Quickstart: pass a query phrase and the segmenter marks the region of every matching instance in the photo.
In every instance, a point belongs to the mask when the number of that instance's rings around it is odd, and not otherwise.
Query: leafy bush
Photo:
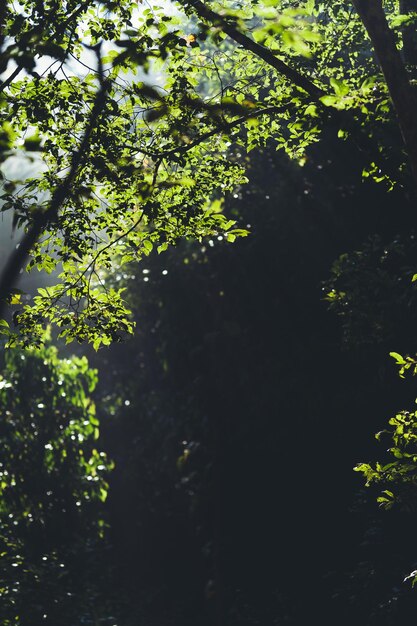
[[[89,553],[103,536],[105,527],[101,507],[107,493],[106,475],[112,466],[104,453],[97,450],[98,422],[90,395],[96,385],[97,377],[95,370],[89,369],[86,358],[59,359],[56,347],[6,351],[0,385],[0,551],[1,623],[5,625],[70,624],[79,623],[80,615],[88,614],[94,603],[94,590],[91,585],[93,563]]]

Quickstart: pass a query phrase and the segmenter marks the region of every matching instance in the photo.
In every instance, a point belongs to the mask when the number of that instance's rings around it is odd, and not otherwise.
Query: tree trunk
[[[399,51],[396,46],[394,34],[388,25],[382,4],[382,0],[352,0],[371,40],[377,58],[383,72],[398,119],[399,126],[407,153],[416,191],[417,191],[417,99],[415,95]]]
[[[417,69],[417,25],[414,21],[412,24],[406,25],[402,28],[403,46],[403,54],[406,65],[413,66],[415,72]],[[417,0],[400,0],[400,14],[417,13]]]

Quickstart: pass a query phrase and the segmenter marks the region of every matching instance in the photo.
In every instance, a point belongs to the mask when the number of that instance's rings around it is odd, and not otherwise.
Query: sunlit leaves
[[[192,3],[178,1],[167,9],[156,4],[70,2],[65,10],[56,5],[52,19],[47,22],[41,4],[27,0],[24,4],[24,17],[13,9],[7,18],[11,44],[3,52],[4,61],[14,60],[19,66],[13,80],[4,86],[1,110],[4,115],[0,143],[1,159],[5,160],[17,149],[37,166],[37,172],[23,180],[5,181],[2,210],[13,210],[16,227],[28,227],[48,209],[51,198],[67,175],[88,126],[100,84],[106,86],[102,109],[94,123],[69,191],[34,248],[27,268],[59,274],[60,284],[37,296],[18,311],[9,345],[39,343],[45,325],[55,323],[65,341],[92,341],[95,347],[123,338],[134,330],[122,294],[110,291],[105,278],[123,265],[163,251],[183,238],[202,238],[225,234],[228,242],[247,233],[209,207],[244,183],[244,154],[272,142],[303,164],[309,147],[318,140],[329,112],[348,111],[359,130],[373,119],[386,124],[393,117],[386,91],[356,16],[340,1],[325,6],[312,0],[295,4],[286,0],[211,4],[221,17],[219,24],[195,19]],[[255,53],[225,36],[224,19],[319,87],[325,94],[318,102]],[[392,180],[374,162],[363,174],[382,180]],[[353,125],[339,129],[339,137],[347,137]]]
[[[315,24],[315,16],[310,6],[303,6],[301,2],[297,9],[290,6],[285,7],[285,3],[273,2],[261,2],[255,6],[254,11],[255,15],[262,20],[262,26],[254,29],[253,34],[255,41],[273,49],[311,59],[312,53],[311,44],[321,41],[321,36]]]
[[[389,429],[377,433],[376,438],[385,440],[389,438],[390,442],[388,452],[390,456],[383,463],[379,462],[374,464],[360,463],[355,467],[355,471],[361,472],[366,480],[366,486],[376,485],[383,488],[377,498],[377,502],[382,508],[389,509],[396,505],[405,510],[414,510],[417,505],[417,500],[415,492],[415,486],[417,478],[417,455],[416,451],[417,435],[417,412],[402,411],[389,420]]]
[[[69,614],[62,618],[62,624],[71,623],[72,614],[81,611],[71,574],[71,564],[75,558],[81,568],[87,566],[91,549],[103,535],[106,526],[102,516],[101,503],[107,496],[107,476],[113,465],[98,448],[99,421],[90,395],[97,382],[96,371],[89,369],[86,358],[59,359],[55,348],[50,347],[39,350],[7,350],[5,365],[0,376],[0,408],[2,416],[0,431],[2,450],[0,465],[0,535],[2,602],[2,624],[7,619],[17,620],[11,623],[25,623],[27,614],[36,623],[58,603],[62,612],[64,606]],[[80,592],[87,595],[89,589]]]

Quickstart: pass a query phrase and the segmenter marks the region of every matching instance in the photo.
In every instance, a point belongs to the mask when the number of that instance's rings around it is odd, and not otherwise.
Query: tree
[[[209,5],[197,1],[176,3],[178,14],[119,3],[24,3],[24,11],[4,10],[1,19],[8,23],[2,50],[3,68],[9,72],[2,85],[2,151],[5,170],[3,208],[14,212],[15,225],[27,228],[20,245],[10,259],[0,284],[3,300],[17,307],[13,317],[17,333],[2,325],[10,343],[41,344],[44,324],[55,321],[64,339],[92,340],[95,348],[119,340],[133,329],[121,291],[106,278],[118,269],[149,254],[155,246],[161,252],[184,237],[224,236],[231,241],[247,232],[221,213],[223,196],[245,182],[245,152],[274,141],[302,164],[324,131],[351,141],[368,164],[363,172],[390,188],[403,187],[402,202],[413,200],[416,162],[413,78],[415,73],[415,44],[410,34],[416,15],[399,15],[396,2],[377,2],[335,2],[328,6],[312,2],[275,2]],[[60,284],[40,291],[35,300],[21,309],[22,296],[13,285],[30,254],[28,267],[60,272]],[[46,169],[31,179],[10,174],[10,157],[19,152],[25,158],[44,162]],[[34,54],[53,64],[47,69],[34,63]],[[403,3],[402,10],[411,11],[414,3]],[[364,26],[372,41],[364,40]],[[410,172],[404,152],[404,145],[409,156]]]
[[[72,624],[81,618],[93,622],[94,615],[99,612],[96,597],[102,575],[99,568],[100,546],[106,527],[103,515],[103,503],[107,494],[107,476],[112,466],[105,453],[98,450],[99,423],[91,396],[97,381],[96,371],[89,369],[86,358],[59,359],[56,348],[50,346],[39,349],[11,349],[7,351],[0,378],[0,409],[2,417],[0,432],[2,454],[0,481],[0,549],[1,553],[0,582],[2,601],[0,612],[2,623],[20,625],[57,623]]]
[[[2,17],[5,24],[1,62],[6,76],[1,87],[3,116],[2,157],[5,167],[12,154],[44,163],[42,174],[22,180],[4,175],[3,210],[13,210],[14,223],[27,231],[6,266],[0,286],[3,300],[18,306],[21,299],[13,286],[29,255],[28,269],[59,270],[60,283],[40,292],[32,302],[15,311],[14,319],[18,332],[9,334],[9,345],[39,343],[44,323],[55,322],[65,340],[92,340],[95,347],[119,340],[133,329],[120,290],[106,287],[105,274],[113,271],[114,258],[123,263],[143,258],[156,246],[160,252],[183,237],[204,237],[225,232],[229,241],[247,233],[221,213],[221,197],[245,181],[242,153],[271,140],[301,161],[324,127],[335,127],[341,136],[349,135],[368,156],[370,174],[391,184],[408,184],[408,175],[390,101],[392,97],[412,171],[414,167],[413,90],[396,44],[401,43],[401,24],[395,2],[386,3],[387,15],[396,31],[389,28],[381,2],[373,3],[372,16],[367,2],[355,2],[356,14],[349,2],[336,2],[329,6],[308,2],[271,1],[223,5],[219,10],[200,1],[173,3],[171,15],[156,7],[145,8],[127,3],[90,2],[52,5],[26,1],[23,12],[7,6]],[[385,76],[381,76],[368,42],[363,40],[363,24],[367,29]],[[385,134],[394,136],[394,148],[385,145]]]

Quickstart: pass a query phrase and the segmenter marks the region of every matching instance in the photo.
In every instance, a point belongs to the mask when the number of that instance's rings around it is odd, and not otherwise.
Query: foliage
[[[2,417],[0,429],[1,456],[0,477],[0,551],[1,555],[0,582],[2,599],[1,620],[3,624],[29,625],[55,623],[72,624],[83,615],[88,616],[94,603],[94,584],[88,575],[93,565],[90,552],[103,535],[105,527],[101,507],[107,493],[106,476],[112,466],[104,453],[97,450],[98,422],[90,395],[97,382],[96,371],[89,369],[86,358],[59,359],[56,348],[49,346],[42,349],[12,349],[6,352],[0,383],[0,410]]]
[[[388,545],[380,547],[381,540],[375,540],[373,563],[361,563],[369,569],[363,580],[367,586],[375,586],[375,573],[381,566],[381,551],[385,550],[389,564],[389,570],[382,578],[376,589],[379,594],[385,588],[385,601],[379,601],[375,622],[396,624],[400,618],[404,624],[410,615],[415,612],[415,586],[417,579],[416,561],[412,557],[416,549],[414,538],[415,516],[417,508],[417,411],[402,410],[390,419],[388,428],[379,431],[375,436],[377,440],[389,446],[381,460],[372,463],[366,462],[358,463],[353,469],[363,475],[366,487],[370,488],[380,508],[389,512],[392,518],[376,521],[374,511],[371,518],[371,527],[368,531],[369,539],[372,533],[390,535]],[[392,351],[391,356],[396,360],[401,378],[409,369],[412,375],[416,375],[416,359]],[[358,569],[352,573],[351,578],[355,579],[361,576]],[[391,590],[388,582],[391,578]]]
[[[377,499],[381,507],[389,509],[396,505],[403,509],[414,511],[417,505],[416,499],[417,467],[417,411],[403,411],[399,412],[389,420],[390,430],[382,430],[376,434],[377,440],[389,440],[391,446],[388,450],[389,455],[388,462],[382,463],[378,462],[374,465],[367,463],[360,463],[355,467],[355,471],[362,472],[366,480],[366,486],[375,485],[386,487]],[[390,352],[391,356],[394,358],[399,369],[399,375],[403,378],[408,370],[415,377],[417,370],[417,360],[409,356],[404,357],[396,352]]]
[[[397,235],[394,240],[387,241],[375,234],[357,250],[341,255],[333,265],[330,278],[323,284],[324,298],[329,304],[329,309],[339,316],[343,331],[343,341],[347,347],[370,347],[376,344],[381,344],[385,350],[394,348],[405,350],[415,347],[410,332],[417,311],[416,284],[413,279],[417,262],[417,247],[415,234]]]
[[[389,420],[389,425],[393,427],[392,431],[382,431],[377,434],[377,440],[388,433],[392,440],[392,446],[388,451],[393,459],[384,464],[378,462],[375,466],[365,463],[360,463],[354,469],[363,473],[366,480],[366,486],[373,484],[382,485],[386,487],[377,499],[381,506],[389,510],[395,503],[407,509],[414,509],[416,496],[415,489],[417,477],[417,456],[416,452],[417,432],[417,416],[416,412],[402,411]]]
[[[376,66],[360,20],[347,2],[320,3],[309,0],[296,5],[286,0],[212,4],[209,8],[200,2],[176,1],[168,11],[153,4],[148,7],[126,2],[69,2],[57,5],[28,0],[16,8],[11,2],[3,12],[6,25],[1,58],[6,77],[1,87],[2,109],[3,211],[13,211],[15,224],[28,230],[7,269],[9,278],[2,284],[3,300],[11,295],[12,280],[31,255],[27,268],[59,272],[59,283],[39,292],[32,302],[14,311],[15,332],[3,327],[10,344],[39,344],[45,324],[56,323],[64,340],[93,341],[95,348],[119,340],[134,330],[120,289],[109,288],[104,275],[114,272],[114,259],[122,264],[143,259],[155,248],[161,252],[184,237],[200,239],[225,233],[230,241],[247,233],[221,213],[221,198],[245,181],[242,154],[271,140],[302,163],[309,147],[317,141],[324,125],[336,126],[342,139],[352,135],[368,156],[369,172],[392,185],[406,178],[405,167],[384,79]],[[41,172],[31,177],[11,175],[8,164],[15,159],[38,162]],[[395,3],[386,3],[390,15],[396,16]],[[394,135],[388,148],[384,137]]]
[[[412,123],[408,134],[395,86],[403,81],[404,103],[413,104],[413,65],[402,62],[399,51],[405,42],[403,28],[411,23],[399,16],[397,2],[376,2],[298,2],[271,0],[238,3],[178,0],[170,9],[119,2],[43,2],[29,0],[0,7],[0,20],[6,25],[1,36],[0,65],[6,76],[0,87],[2,121],[0,143],[3,178],[2,210],[13,212],[13,225],[26,231],[11,257],[0,284],[0,299],[14,307],[13,330],[5,320],[0,327],[10,346],[40,346],[45,325],[55,323],[64,341],[91,341],[95,349],[123,339],[134,327],[122,288],[110,279],[130,263],[144,260],[155,250],[161,253],[185,239],[233,241],[248,231],[222,213],[223,201],[246,182],[245,163],[249,151],[266,145],[283,149],[302,166],[307,163],[319,138],[332,133],[357,145],[366,164],[362,176],[384,184],[386,189],[411,188],[403,141],[413,166],[409,136],[416,137]],[[395,288],[404,268],[387,269],[383,256],[374,253],[371,245],[366,251],[341,260],[335,270],[335,285],[328,292],[333,308],[344,315],[350,335],[379,337],[386,323],[364,292],[370,287],[363,268],[370,267],[371,285],[379,295],[387,285],[404,306],[414,298]],[[372,40],[365,38],[366,6],[387,16],[391,28],[385,41],[394,46],[393,58],[402,71],[389,73],[374,33],[366,29]],[[22,267],[58,274],[59,284],[47,287],[22,307],[22,294],[13,289]],[[193,455],[200,447],[186,443],[179,462],[190,491],[199,491],[199,474],[193,473]],[[414,413],[395,418],[394,449],[403,454],[401,435],[413,436]],[[48,454],[43,451],[46,473],[64,462],[48,439]],[[232,322],[226,335],[234,347],[234,337],[241,335]],[[392,466],[402,478],[414,475],[400,464]],[[24,163],[37,166],[35,174],[24,174]],[[31,431],[16,430],[25,442]],[[52,547],[47,554],[47,563],[54,563]],[[296,362],[305,362],[304,345]],[[376,62],[374,50],[383,66],[384,76]],[[227,455],[222,448],[224,465],[229,468]],[[402,365],[416,365],[411,356]],[[17,543],[14,558],[23,551]],[[213,337],[207,339],[209,355]],[[238,371],[242,363],[231,361]],[[384,464],[376,472],[388,472]],[[416,272],[411,263],[406,272]]]

